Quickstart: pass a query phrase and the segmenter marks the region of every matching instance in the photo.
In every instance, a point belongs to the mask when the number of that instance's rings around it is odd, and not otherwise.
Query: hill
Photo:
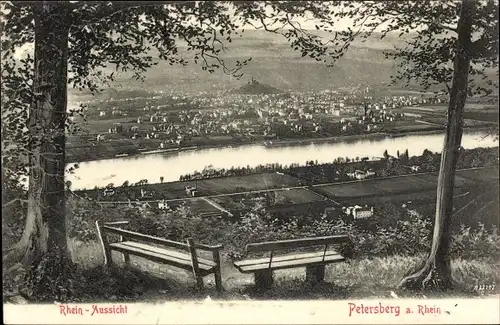
[[[251,57],[253,59],[241,71],[244,75],[243,80],[239,80],[223,73],[220,69],[211,74],[204,71],[192,62],[185,66],[175,65],[171,66],[166,61],[160,61],[158,65],[145,72],[146,80],[142,83],[132,79],[130,73],[121,73],[112,87],[129,90],[146,89],[153,91],[212,92],[220,90],[228,90],[232,91],[238,87],[242,93],[273,93],[274,89],[261,86],[248,86],[246,81],[252,76],[258,80],[263,85],[272,85],[278,89],[289,91],[316,91],[329,90],[358,85],[369,86],[376,86],[390,83],[391,77],[396,74],[398,62],[385,58],[384,51],[390,51],[395,47],[402,47],[406,41],[405,37],[400,38],[395,35],[389,35],[382,39],[375,35],[363,41],[355,40],[349,48],[345,55],[336,62],[334,66],[328,68],[325,63],[302,57],[299,52],[293,50],[285,38],[274,34],[259,30],[246,30],[241,37],[235,38],[228,46],[228,50],[221,55],[229,67],[234,67],[237,60],[242,61]],[[186,59],[192,61],[193,54],[188,52],[183,44],[179,44],[179,53]],[[110,71],[115,71],[114,67],[109,67]]]
[[[259,82],[252,78],[250,82],[247,83],[249,84],[244,85],[239,88],[234,90],[233,93],[249,95],[266,94],[276,94],[283,93],[283,91],[279,89],[266,84],[259,83]]]
[[[344,57],[338,60],[334,66],[327,68],[325,64],[306,57],[301,57],[300,53],[292,49],[285,38],[274,34],[259,30],[245,30],[242,37],[233,39],[226,52],[221,55],[229,67],[234,67],[237,60],[242,61],[251,57],[253,59],[241,71],[245,76],[240,80],[223,73],[220,69],[211,74],[204,71],[198,66],[191,62],[185,66],[173,65],[161,60],[155,67],[145,71],[146,80],[142,83],[132,79],[132,73],[127,72],[118,74],[117,80],[110,86],[129,90],[136,89],[147,89],[151,91],[213,92],[219,90],[233,90],[241,87],[243,92],[256,93],[276,92],[273,88],[263,89],[259,86],[247,87],[247,81],[251,75],[264,85],[272,85],[278,89],[289,91],[318,91],[362,84],[367,85],[377,85],[390,82],[390,76],[395,73],[396,62],[385,59],[383,52],[391,49],[393,44],[401,43],[401,39],[368,39],[364,42],[356,42],[352,44]],[[179,53],[186,59],[192,61],[193,54],[186,51],[186,47],[180,44]],[[109,68],[109,72],[115,71],[114,66]]]

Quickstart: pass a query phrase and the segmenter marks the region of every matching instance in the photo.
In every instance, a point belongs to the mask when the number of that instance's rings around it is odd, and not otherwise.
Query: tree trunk
[[[456,46],[456,54],[454,60],[454,70],[452,86],[450,92],[450,100],[448,110],[447,125],[439,172],[437,192],[437,198],[433,237],[431,251],[427,259],[417,271],[403,278],[399,286],[403,289],[419,289],[430,288],[443,290],[452,288],[452,283],[449,250],[451,236],[450,229],[453,207],[453,200],[454,178],[462,134],[462,115],[467,95],[469,69],[470,65],[470,57],[472,22],[473,13],[475,5],[473,0],[463,0],[458,25],[458,38]]]
[[[61,256],[68,256],[65,217],[65,195],[64,191],[65,157],[65,129],[67,98],[67,76],[68,38],[69,30],[67,4],[59,2],[38,2],[32,6],[35,18],[35,52],[33,90],[35,97],[29,111],[30,149],[30,161],[28,203],[28,212],[24,232],[20,241],[14,248],[14,255],[25,264],[31,265],[48,252],[55,253]]]

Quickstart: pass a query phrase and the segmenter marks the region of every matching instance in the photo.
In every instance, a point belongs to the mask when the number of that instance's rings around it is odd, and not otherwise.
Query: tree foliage
[[[348,30],[353,39],[357,37],[363,39],[376,35],[383,39],[390,33],[397,35],[405,40],[406,46],[387,51],[386,57],[395,59],[398,63],[399,73],[394,77],[394,81],[416,82],[426,89],[434,88],[443,91],[449,91],[453,73],[453,61],[456,54],[455,46],[458,36],[457,26],[462,1],[439,1],[426,0],[422,1],[380,1],[344,2],[345,11],[337,16],[354,18],[354,26]],[[488,0],[475,2],[472,31],[473,39],[470,48],[471,67],[469,85],[469,96],[476,95],[489,95],[499,85],[494,75],[498,76],[498,1]]]

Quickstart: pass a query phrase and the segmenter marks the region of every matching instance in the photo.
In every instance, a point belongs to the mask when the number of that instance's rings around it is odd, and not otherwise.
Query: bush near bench
[[[97,240],[94,220],[113,221],[126,219],[130,221],[129,229],[143,233],[179,241],[192,237],[195,241],[207,244],[224,244],[223,254],[226,258],[239,259],[244,256],[245,245],[252,242],[332,235],[332,234],[348,232],[355,238],[355,258],[397,255],[410,256],[430,251],[432,224],[429,218],[412,211],[399,212],[397,218],[387,216],[383,222],[382,216],[376,216],[371,220],[366,220],[350,223],[341,220],[333,221],[326,218],[316,218],[307,223],[294,220],[284,223],[258,209],[247,213],[239,221],[233,221],[222,218],[203,218],[193,214],[188,209],[183,207],[171,212],[152,211],[139,208],[123,206],[101,206],[97,203],[88,201],[75,201],[72,205],[69,221],[69,236],[80,241],[88,242]],[[482,258],[497,260],[500,256],[500,237],[496,228],[487,229],[483,226],[473,229],[464,225],[455,230],[452,237],[451,253],[452,257],[469,258]],[[392,210],[387,208],[384,213]]]

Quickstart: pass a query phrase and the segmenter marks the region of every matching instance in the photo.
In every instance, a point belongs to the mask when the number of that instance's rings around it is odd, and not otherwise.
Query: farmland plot
[[[377,179],[366,181],[358,181],[347,183],[335,184],[315,187],[315,189],[331,198],[345,198],[352,197],[375,196],[380,197],[400,193],[415,193],[424,191],[435,190],[437,186],[437,173],[431,174],[419,174],[388,178],[384,179]],[[460,176],[460,170],[455,177],[455,187],[463,187],[471,184],[472,181]]]
[[[341,199],[341,203],[345,205],[368,205],[370,206],[388,203],[399,204],[407,204],[409,207],[427,205],[435,209],[436,193],[436,189],[418,192],[404,193],[396,193],[389,195],[380,196],[362,197]],[[460,201],[458,200],[468,197],[470,190],[467,188],[455,188],[454,193],[455,200]]]
[[[481,168],[473,169],[458,171],[456,174],[463,178],[471,181],[483,183],[481,182],[498,182],[499,178],[499,171],[498,167],[488,167],[486,168]]]
[[[283,175],[275,173],[263,173],[261,174],[257,174],[241,176],[214,178],[210,179],[183,181],[161,184],[167,188],[169,192],[179,193],[185,190],[186,186],[191,186],[196,187],[198,192],[197,196],[203,196],[222,195],[226,194],[262,190],[276,188],[300,186],[300,179],[287,175]],[[160,184],[156,184],[154,186],[160,186]]]
[[[212,195],[234,193],[260,190],[276,188],[300,186],[300,180],[291,176],[274,173],[264,173],[262,174],[257,174],[244,176],[228,177],[224,177],[211,179],[201,180],[197,182],[197,187],[200,193],[207,195]],[[192,180],[190,183],[194,183]]]
[[[307,189],[291,189],[289,190],[280,190],[256,193],[221,196],[212,198],[212,200],[229,210],[242,210],[252,208],[257,200],[266,204],[270,201],[276,204],[290,204],[292,205],[324,201],[325,198]]]

